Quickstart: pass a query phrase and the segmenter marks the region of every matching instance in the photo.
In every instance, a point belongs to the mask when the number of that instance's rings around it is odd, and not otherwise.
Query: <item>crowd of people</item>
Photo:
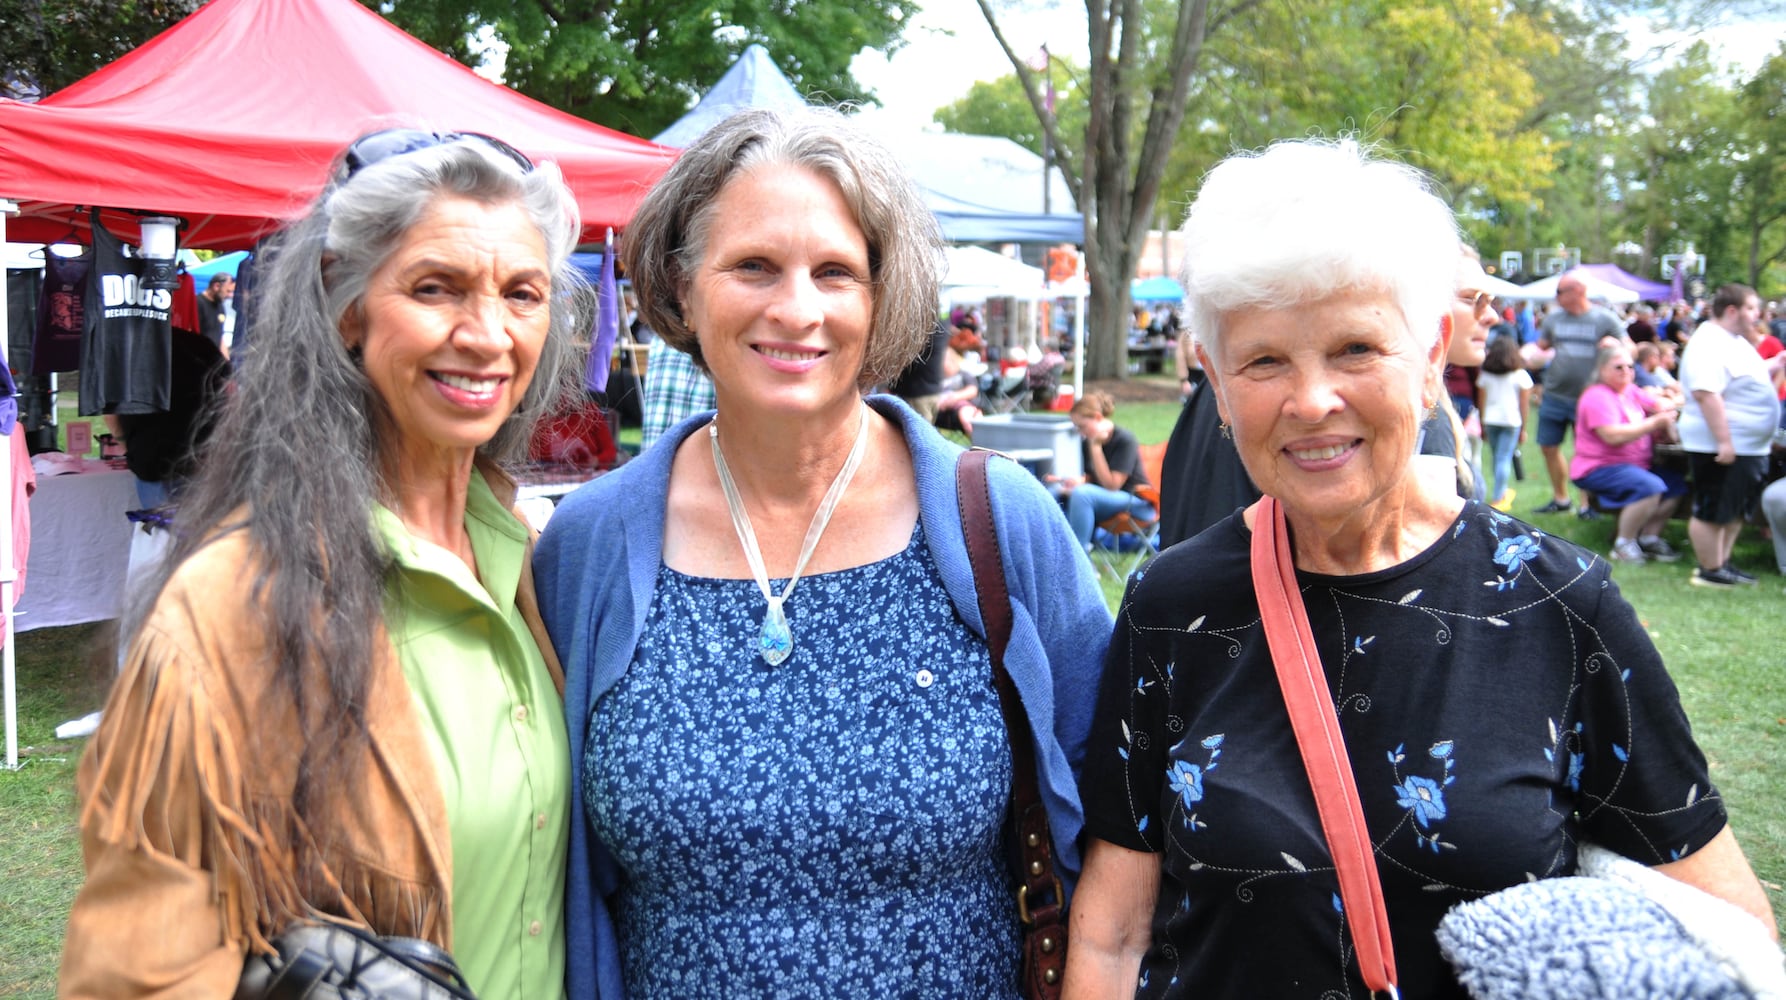
[[[1680,553],[1661,535],[1682,499],[1691,497],[1686,536],[1698,565],[1689,580],[1698,587],[1725,588],[1755,584],[1756,577],[1731,563],[1730,552],[1744,524],[1760,514],[1770,535],[1786,528],[1786,521],[1761,502],[1764,484],[1779,474],[1772,457],[1775,442],[1786,438],[1780,405],[1786,398],[1786,306],[1762,302],[1754,290],[1739,284],[1725,285],[1704,303],[1676,305],[1660,327],[1652,306],[1635,304],[1622,315],[1589,299],[1586,283],[1567,273],[1558,282],[1555,306],[1508,305],[1498,314],[1487,360],[1478,371],[1459,365],[1448,384],[1472,386],[1457,406],[1481,405],[1482,419],[1468,424],[1474,449],[1486,443],[1493,458],[1492,504],[1503,511],[1513,509],[1512,462],[1526,436],[1526,418],[1533,419],[1551,495],[1532,514],[1570,513],[1587,521],[1612,512],[1618,521],[1610,557],[1623,562],[1675,561]],[[1565,461],[1563,444],[1573,435],[1573,456]],[[1537,396],[1536,407],[1517,394]],[[1520,333],[1529,316],[1531,336]]]
[[[1277,687],[1250,547],[1275,538],[1332,698],[1406,996],[1465,997],[1434,933],[1451,906],[1573,870],[1588,839],[1773,924],[1659,652],[1595,555],[1497,510],[1511,495],[1499,460],[1490,493],[1471,445],[1473,422],[1517,442],[1530,385],[1498,336],[1480,264],[1424,175],[1349,143],[1299,139],[1227,158],[1209,174],[1184,223],[1189,431],[1197,474],[1249,492],[1134,578],[1113,619],[1086,554],[1091,524],[1138,507],[1148,476],[1109,396],[1087,394],[1069,416],[1084,444],[1084,474],[1047,483],[1013,461],[989,461],[982,482],[932,421],[974,425],[976,327],[936,318],[942,239],[914,184],[880,142],[838,112],[741,112],[691,144],[644,198],[620,245],[642,324],[701,376],[712,402],[668,420],[641,454],[565,498],[540,535],[516,514],[508,464],[575,384],[588,297],[569,260],[581,223],[560,171],[489,136],[392,128],[351,143],[308,212],[281,234],[260,278],[258,328],[181,500],[179,535],[120,629],[124,666],[78,774],[85,878],[69,919],[59,991],[64,997],[234,997],[246,963],[276,961],[283,935],[305,919],[344,924],[449,950],[477,997],[827,996],[1066,997],[1361,996],[1370,992],[1317,803]],[[1767,364],[1737,348],[1757,302],[1733,285],[1687,342],[1679,406],[1636,386],[1635,353],[1595,315],[1585,369],[1570,319],[1537,324],[1536,344],[1560,369],[1540,406],[1540,444],[1575,426],[1580,487],[1632,512],[1616,558],[1648,557],[1676,480],[1643,471],[1646,436],[1679,422],[1695,480],[1693,544],[1708,575],[1751,475]],[[1070,946],[1029,930],[1070,903]]]

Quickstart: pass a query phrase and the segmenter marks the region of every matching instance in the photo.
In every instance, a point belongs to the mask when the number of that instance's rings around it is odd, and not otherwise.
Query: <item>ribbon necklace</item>
[[[772,593],[755,533],[723,455],[718,439],[717,419],[709,425],[710,442],[715,466],[732,521],[755,581],[768,605],[757,641],[757,649],[770,666],[779,665],[791,655],[793,639],[783,608],[784,603],[793,592],[836,507],[857,469],[864,454],[867,434],[866,410],[864,408],[854,443],[841,470],[831,484],[809,524],[795,568],[780,596]]]

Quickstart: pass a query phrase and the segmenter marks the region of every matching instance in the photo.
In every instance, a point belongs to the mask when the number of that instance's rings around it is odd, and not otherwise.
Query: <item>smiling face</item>
[[[393,437],[384,447],[400,469],[427,467],[442,459],[458,463],[491,439],[515,409],[530,382],[549,328],[550,269],[542,236],[519,204],[491,205],[451,196],[438,198],[371,277],[365,295],[343,324],[347,346],[361,348],[363,369],[390,412]]]
[[[1358,290],[1286,308],[1244,310],[1224,315],[1216,353],[1203,357],[1223,417],[1231,423],[1236,449],[1256,486],[1282,501],[1288,513],[1328,521],[1364,515],[1411,483],[1409,469],[1423,412],[1434,402],[1427,387],[1436,386],[1443,345],[1436,339],[1426,347],[1412,334],[1394,301],[1380,292]]]
[[[1460,255],[1456,280],[1456,295],[1450,309],[1453,333],[1446,359],[1447,363],[1465,367],[1479,366],[1484,361],[1490,330],[1497,320],[1491,297],[1483,291],[1487,276],[1476,259],[1467,255]]]
[[[855,408],[873,311],[872,282],[866,238],[835,183],[807,168],[766,164],[736,177],[719,194],[704,255],[689,277],[682,299],[686,326],[695,333],[713,381],[720,411],[799,416],[848,413]]]

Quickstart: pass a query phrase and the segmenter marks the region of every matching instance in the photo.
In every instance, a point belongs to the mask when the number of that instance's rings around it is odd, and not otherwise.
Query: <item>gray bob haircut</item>
[[[864,235],[868,251],[873,302],[872,320],[859,387],[891,381],[916,356],[936,322],[943,243],[938,225],[915,185],[888,149],[839,112],[814,108],[788,112],[753,110],[737,113],[712,127],[687,149],[645,197],[624,235],[620,257],[636,294],[641,321],[705,369],[696,336],[683,321],[682,298],[703,258],[714,226],[724,224],[713,208],[719,195],[733,179],[756,169],[800,166],[835,183]]]
[[[1354,140],[1306,140],[1276,142],[1260,152],[1230,155],[1208,173],[1181,229],[1186,249],[1180,275],[1186,294],[1187,322],[1197,341],[1212,354],[1218,354],[1224,316],[1237,310],[1287,308],[1353,290],[1376,290],[1394,300],[1415,337],[1424,347],[1435,343],[1454,292],[1460,237],[1455,217],[1417,168],[1373,157]]]

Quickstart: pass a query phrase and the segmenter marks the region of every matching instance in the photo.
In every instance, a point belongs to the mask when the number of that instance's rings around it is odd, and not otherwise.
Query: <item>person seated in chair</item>
[[[1139,445],[1133,433],[1116,425],[1112,418],[1116,404],[1110,394],[1093,391],[1074,404],[1069,416],[1082,437],[1082,466],[1085,475],[1069,477],[1047,475],[1043,479],[1058,496],[1063,496],[1068,520],[1081,545],[1090,551],[1094,529],[1098,523],[1125,511],[1135,518],[1151,520],[1155,515],[1153,504],[1135,492],[1149,483],[1141,459]]]
[[[983,411],[978,404],[980,392],[977,380],[963,368],[963,356],[952,348],[946,348],[944,352],[942,390],[937,403],[934,424],[941,430],[955,430],[972,437],[974,421],[980,417]]]
[[[1596,366],[1596,379],[1580,396],[1575,422],[1577,441],[1569,472],[1572,483],[1585,493],[1596,496],[1601,506],[1619,510],[1616,537],[1610,557],[1616,561],[1641,563],[1649,559],[1672,563],[1679,556],[1659,534],[1687,489],[1685,479],[1670,470],[1651,470],[1652,439],[1656,433],[1671,434],[1679,412],[1672,405],[1634,384],[1634,360],[1625,346],[1617,343],[1600,349]]]

